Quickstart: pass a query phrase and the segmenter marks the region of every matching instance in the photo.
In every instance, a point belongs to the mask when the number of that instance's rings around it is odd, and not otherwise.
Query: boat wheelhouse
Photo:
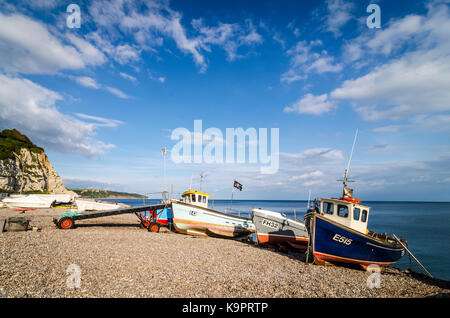
[[[208,207],[208,203],[210,196],[209,194],[202,192],[194,190],[188,190],[182,194],[182,202],[193,205],[206,208]]]
[[[370,207],[360,204],[361,201],[356,199],[352,201],[345,197],[340,198],[342,199],[326,198],[321,199],[320,204],[320,213],[329,220],[357,231],[365,234],[368,232],[367,227],[370,209]]]

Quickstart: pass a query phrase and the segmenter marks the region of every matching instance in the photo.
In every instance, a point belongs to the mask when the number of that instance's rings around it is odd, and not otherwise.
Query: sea
[[[394,234],[407,240],[409,249],[434,277],[450,281],[450,202],[408,202],[364,201],[364,204],[371,207],[368,223],[368,228],[374,232]],[[296,218],[302,220],[307,210],[307,201],[248,200],[234,200],[230,206],[230,200],[214,200],[214,209],[220,211],[248,217],[253,208],[262,208],[286,214],[288,218]],[[405,254],[398,263],[392,266],[402,269],[412,268],[416,272],[422,271],[413,261],[411,266],[409,255]],[[157,204],[160,200],[126,199],[117,199],[109,201],[121,202],[133,206],[139,206],[145,204]],[[212,202],[210,200],[210,209]]]

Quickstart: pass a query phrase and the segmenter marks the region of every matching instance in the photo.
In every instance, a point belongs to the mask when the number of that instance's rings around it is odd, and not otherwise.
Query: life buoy
[[[361,200],[355,198],[347,197],[342,197],[341,200],[343,200],[358,204],[362,203],[361,202]]]

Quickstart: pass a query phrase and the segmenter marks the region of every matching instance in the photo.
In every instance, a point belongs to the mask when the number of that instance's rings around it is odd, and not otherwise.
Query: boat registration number
[[[265,219],[262,220],[262,225],[275,229],[278,229],[279,228],[279,224]]]
[[[191,216],[196,216],[197,214],[197,212],[192,210],[190,210],[189,213]]]
[[[342,236],[338,234],[335,234],[333,238],[333,240],[338,242],[339,243],[346,245],[351,245],[351,244],[353,240],[346,237]]]

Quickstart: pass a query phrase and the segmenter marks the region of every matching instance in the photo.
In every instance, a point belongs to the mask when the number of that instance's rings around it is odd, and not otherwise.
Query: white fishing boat
[[[283,214],[272,211],[260,209],[252,209],[252,218],[256,228],[258,241],[259,244],[278,245],[288,244],[292,247],[299,249],[306,249],[309,241],[308,233],[304,223],[295,220],[289,219]]]
[[[55,202],[62,203],[68,203],[74,201],[74,196],[69,194],[29,194],[27,195],[13,195],[4,199],[2,201],[7,207],[12,208],[50,208]]]
[[[251,219],[217,211],[208,208],[208,202],[210,195],[206,193],[194,190],[188,190],[182,194],[182,201],[174,200],[172,202],[173,223],[177,232],[187,234],[203,236],[210,236],[231,238],[238,237],[242,237],[250,234],[256,231],[255,227]]]
[[[112,210],[124,207],[127,207],[124,204],[112,203],[101,202],[93,200],[84,200],[76,199],[75,201],[77,208],[78,212],[89,211],[101,211]]]

